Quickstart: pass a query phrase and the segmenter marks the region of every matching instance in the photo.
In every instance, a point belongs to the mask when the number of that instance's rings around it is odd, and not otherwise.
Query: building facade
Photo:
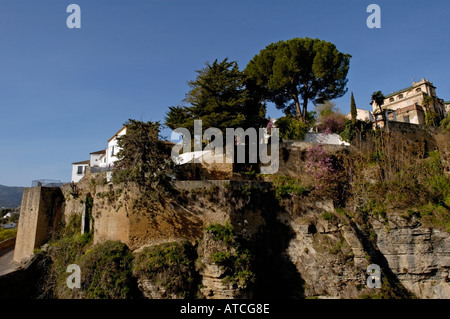
[[[104,150],[102,150],[90,153],[90,157],[89,160],[78,162],[72,163],[72,182],[77,183],[85,176],[87,170],[90,169],[90,173],[98,173],[103,171],[107,171],[107,178],[109,182],[111,175],[111,171],[113,168],[115,163],[118,159],[117,155],[120,150],[118,143],[118,137],[126,134],[126,126],[124,126],[108,140],[108,147]]]
[[[374,117],[371,111],[363,109],[357,108],[357,113],[356,120],[359,120],[365,122],[372,122],[374,121]],[[351,120],[351,113],[348,113],[345,117],[349,120]]]
[[[84,177],[89,166],[90,161],[88,160],[84,161],[83,161],[72,163],[72,176],[71,180],[73,183],[77,183],[78,182]]]
[[[445,106],[445,102],[436,96],[436,88],[433,83],[423,78],[420,82],[413,82],[413,85],[409,87],[385,96],[384,103],[381,108],[377,105],[375,101],[371,101],[373,114],[375,119],[375,125],[382,127],[384,126],[382,113],[384,113],[388,121],[393,121],[417,124],[426,124],[426,114],[431,111],[436,113],[441,118],[445,117],[446,113]],[[425,102],[428,96],[432,99],[429,103]]]
[[[118,159],[117,155],[120,150],[119,146],[118,145],[118,137],[122,136],[126,134],[127,127],[123,126],[121,129],[108,140],[108,146],[106,150],[106,167],[113,169],[114,164]]]

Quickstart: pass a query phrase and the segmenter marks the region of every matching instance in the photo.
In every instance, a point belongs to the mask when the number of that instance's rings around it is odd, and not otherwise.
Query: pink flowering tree
[[[306,173],[314,178],[315,182],[314,188],[318,191],[326,191],[327,186],[331,185],[335,171],[332,160],[331,156],[327,153],[322,144],[327,135],[331,133],[331,131],[328,127],[323,133],[319,143],[307,149],[306,154],[306,160],[305,165]]]

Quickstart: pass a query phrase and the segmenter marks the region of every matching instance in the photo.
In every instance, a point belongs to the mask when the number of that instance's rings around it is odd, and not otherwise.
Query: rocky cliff
[[[265,182],[199,182],[179,183],[180,200],[168,203],[155,217],[137,213],[131,209],[132,197],[123,192],[114,200],[115,210],[111,210],[111,203],[105,194],[108,187],[97,187],[94,197],[94,236],[97,242],[119,239],[131,247],[137,254],[147,247],[153,247],[187,240],[195,244],[196,253],[191,257],[199,287],[196,296],[202,298],[244,298],[251,297],[274,298],[336,298],[387,297],[450,298],[448,281],[450,236],[446,231],[427,228],[415,216],[408,219],[392,212],[388,220],[372,217],[362,222],[342,209],[336,209],[332,200],[319,198],[306,194],[278,198],[273,184]],[[183,294],[173,292],[165,286],[141,274],[138,278],[138,285],[146,298],[181,298]],[[240,278],[231,262],[238,259],[237,247],[244,241],[249,254],[247,269],[251,275],[244,278],[245,284],[239,285]],[[232,228],[235,241],[231,244],[215,239],[212,233],[205,230],[208,225],[223,225],[228,223]],[[382,289],[369,289],[366,285],[368,264],[379,264],[382,270]],[[113,225],[125,227],[127,231],[123,231]],[[68,207],[75,210],[73,201]]]

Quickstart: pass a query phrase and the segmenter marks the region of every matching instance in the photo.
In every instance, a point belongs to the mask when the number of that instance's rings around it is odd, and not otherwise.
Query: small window
[[[389,100],[389,102],[394,102],[394,98],[392,96]]]
[[[422,92],[421,88],[417,88],[416,91],[417,92]]]
[[[408,116],[404,116],[403,118],[403,122],[408,123],[410,123],[410,117]]]
[[[398,95],[398,99],[402,99],[403,98],[403,94],[399,94],[401,95]]]
[[[78,175],[82,175],[83,173],[83,166],[78,166],[77,169],[77,173]]]
[[[112,156],[116,155],[114,153],[114,146],[112,146],[111,152],[111,156]]]

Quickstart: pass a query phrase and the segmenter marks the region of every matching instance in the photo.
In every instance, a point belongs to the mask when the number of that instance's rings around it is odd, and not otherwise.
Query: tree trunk
[[[302,113],[301,112],[299,100],[298,96],[294,94],[293,97],[295,103],[296,109],[296,116],[299,120],[302,116]]]
[[[308,97],[304,96],[306,97],[303,97],[303,111],[302,118],[304,122],[306,122],[307,116],[307,111]]]

